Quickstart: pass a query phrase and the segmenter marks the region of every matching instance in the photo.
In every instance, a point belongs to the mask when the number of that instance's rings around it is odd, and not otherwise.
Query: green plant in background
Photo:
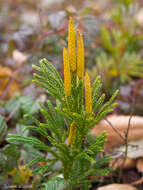
[[[5,189],[5,183],[8,182],[7,186],[28,184],[32,175],[32,173],[30,169],[24,170],[24,166],[20,166],[21,160],[23,164],[26,163],[38,155],[42,155],[38,151],[34,149],[30,146],[23,145],[20,149],[18,145],[12,144],[6,142],[6,138],[8,133],[13,130],[12,126],[14,125],[15,127],[14,132],[16,132],[20,135],[26,136],[30,135],[28,131],[25,131],[25,133],[22,133],[23,129],[27,126],[26,125],[29,121],[24,122],[24,119],[22,119],[24,114],[34,114],[36,118],[36,114],[38,111],[39,107],[35,104],[31,97],[27,96],[21,96],[17,95],[12,98],[12,99],[8,101],[3,105],[3,109],[5,110],[7,115],[8,115],[6,120],[5,119],[5,118],[0,115],[0,189],[4,187]],[[11,127],[9,129],[5,121],[9,122]],[[11,118],[13,118],[13,122],[11,122]]]
[[[128,8],[134,1],[132,0],[113,0],[113,2],[114,2],[118,3],[116,2],[120,3],[126,7],[127,10]]]
[[[106,156],[101,157],[97,160],[96,156],[101,152],[103,152],[103,147],[106,140],[106,133],[93,139],[89,133],[92,128],[106,115],[112,111],[116,104],[117,103],[112,103],[117,95],[118,89],[114,94],[105,104],[104,102],[105,98],[105,94],[100,94],[102,85],[100,81],[100,77],[98,76],[92,86],[87,72],[84,72],[84,48],[82,36],[79,30],[77,30],[77,36],[73,24],[72,18],[71,17],[69,23],[68,46],[68,52],[64,47],[63,52],[64,74],[64,82],[52,64],[45,59],[40,60],[40,66],[32,66],[37,70],[39,74],[34,74],[34,78],[33,82],[41,86],[47,90],[47,93],[51,95],[56,101],[56,108],[50,100],[47,100],[47,104],[45,105],[40,102],[41,112],[45,118],[46,123],[42,123],[30,114],[26,115],[25,117],[32,120],[34,124],[33,125],[29,125],[23,130],[34,130],[44,137],[47,141],[42,141],[35,137],[29,137],[13,134],[9,134],[7,140],[10,142],[17,142],[26,143],[34,147],[51,155],[50,157],[42,156],[37,157],[27,164],[27,168],[39,162],[45,163],[38,166],[32,172],[38,174],[48,173],[59,160],[62,166],[61,170],[62,178],[56,177],[47,181],[43,187],[41,184],[41,189],[45,189],[49,190],[54,189],[67,189],[72,190],[77,187],[79,187],[83,190],[88,190],[92,182],[96,181],[97,179],[93,180],[88,177],[100,174],[107,175],[110,169],[104,166],[109,162],[110,157]]]
[[[97,66],[93,67],[94,73],[92,71],[91,74],[92,76],[95,72],[101,75],[103,79],[104,82],[105,80],[104,86],[105,90],[109,92],[114,87],[123,83],[128,82],[134,77],[142,78],[143,76],[143,59],[141,54],[137,54],[138,46],[138,41],[143,38],[141,37],[143,36],[136,36],[135,34],[131,34],[130,31],[122,29],[117,29],[113,28],[109,30],[108,29],[104,24],[101,28],[101,45],[105,48],[101,51],[99,56],[97,56],[96,61],[96,65]]]
[[[8,177],[8,172],[12,171],[13,169],[17,167],[19,158],[20,158],[20,152],[17,146],[13,144],[5,144],[7,145],[2,145],[4,146],[0,148],[0,185],[1,185],[5,182]],[[2,146],[1,142],[2,143],[3,143],[6,137],[7,133],[7,125],[4,118],[0,115],[0,145]]]
[[[118,0],[114,5],[108,16],[109,16],[111,22],[101,25],[101,30],[98,42],[99,44],[98,48],[95,49],[98,50],[98,54],[94,60],[96,60],[96,65],[92,67],[89,72],[92,79],[93,78],[99,74],[102,76],[104,83],[104,90],[110,94],[117,88],[122,85],[131,81],[131,79],[138,78],[143,78],[143,66],[142,43],[143,37],[140,26],[137,24],[136,15],[138,10],[135,1],[129,0]],[[96,56],[96,52],[94,53]]]

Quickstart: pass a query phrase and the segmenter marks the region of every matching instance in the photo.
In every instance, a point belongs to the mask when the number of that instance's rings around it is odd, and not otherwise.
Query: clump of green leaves
[[[112,94],[113,90],[117,87],[126,83],[130,82],[132,79],[143,78],[143,71],[142,40],[143,40],[142,29],[138,22],[136,17],[138,8],[136,2],[132,0],[116,0],[112,7],[111,11],[108,14],[109,18],[110,18],[109,22],[105,22],[101,24],[100,35],[97,42],[96,47],[96,51],[94,49],[95,55],[94,60],[96,61],[96,65],[90,70],[90,74],[92,78],[96,75],[100,74],[102,76],[104,83],[104,89],[108,94]],[[96,53],[97,49],[98,51],[98,56]]]
[[[59,161],[61,162],[61,173],[64,178],[57,178],[53,181],[48,181],[42,189],[52,189],[52,182],[61,189],[72,190],[78,187],[84,190],[88,190],[92,182],[97,181],[97,179],[93,180],[89,177],[99,175],[97,174],[107,175],[110,169],[104,166],[110,161],[110,157],[104,156],[97,160],[97,156],[101,152],[103,152],[103,147],[106,141],[106,132],[94,139],[89,135],[91,129],[106,115],[112,111],[116,104],[113,102],[118,92],[118,89],[109,100],[104,104],[105,94],[101,94],[101,88],[102,86],[99,75],[96,79],[91,88],[91,86],[89,77],[87,72],[84,77],[84,52],[82,38],[79,30],[77,36],[77,46],[74,46],[75,40],[75,35],[72,21],[70,18],[69,33],[69,50],[68,54],[65,49],[63,54],[64,64],[64,82],[54,66],[45,59],[40,60],[40,66],[33,66],[38,72],[38,74],[34,74],[34,78],[33,82],[46,89],[48,94],[52,96],[56,101],[53,103],[49,100],[47,100],[46,105],[40,102],[41,112],[45,119],[45,122],[41,122],[31,115],[25,115],[25,118],[33,121],[33,124],[27,126],[24,130],[31,130],[35,131],[44,137],[47,141],[42,141],[35,137],[30,136],[28,137],[14,134],[10,134],[7,140],[10,142],[15,142],[26,143],[33,146],[38,149],[51,155],[51,157],[41,156],[37,157],[27,164],[28,168],[40,162],[45,163],[38,166],[33,170],[33,173],[45,174],[51,170],[55,164]],[[74,57],[77,62],[72,62]]]
[[[0,185],[2,185],[6,180],[8,175],[8,171],[9,172],[15,168],[16,166],[17,168],[19,157],[20,159],[20,153],[19,149],[16,145],[12,144],[8,144],[4,145],[1,149],[0,147]],[[0,146],[3,143],[7,135],[7,125],[4,118],[0,115]]]
[[[142,36],[136,36],[135,34],[131,34],[128,30],[122,28],[118,29],[113,28],[109,30],[106,25],[103,25],[101,29],[101,43],[103,46],[103,50],[101,51],[99,56],[97,56],[96,61],[96,65],[97,66],[93,67],[93,71],[100,74],[105,82],[104,85],[105,90],[109,92],[109,90],[115,86],[128,82],[134,77],[143,78],[143,60],[142,55],[137,53],[139,49],[139,47],[138,43],[141,38],[142,40]],[[92,72],[91,70],[91,74],[92,76]]]

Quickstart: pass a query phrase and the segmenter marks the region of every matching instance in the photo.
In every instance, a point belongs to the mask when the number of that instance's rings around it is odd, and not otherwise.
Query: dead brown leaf
[[[138,13],[137,13],[135,17],[137,22],[140,26],[143,26],[143,8],[141,8]]]
[[[11,77],[13,76],[12,73],[11,69],[7,67],[0,66],[0,77],[8,77],[6,76]]]
[[[14,77],[13,71],[9,68],[8,67],[4,67],[0,66],[0,96],[3,94],[9,83],[9,81],[12,80],[10,79]],[[7,99],[11,98],[14,94],[20,93],[20,90],[18,82],[17,82],[14,80],[12,84],[13,85],[10,85],[8,93],[6,97],[6,99]]]
[[[98,124],[98,125],[93,128],[92,133],[94,135],[99,135],[104,131],[108,132],[107,133],[107,142],[105,147],[108,152],[113,150],[114,148],[124,144],[124,140],[115,132],[111,126],[107,121],[103,120]],[[131,120],[131,124],[128,137],[129,142],[132,141],[138,140],[142,138],[143,138],[143,117],[137,116],[133,116]],[[126,116],[120,115],[121,116],[115,115],[111,115],[107,117],[107,119],[114,127],[122,137],[125,137],[125,133],[127,129],[130,116]]]
[[[113,159],[110,164],[109,166],[114,168],[115,169],[121,168],[123,164],[124,159],[122,158],[116,158],[118,159]],[[126,158],[124,165],[124,168],[122,169],[128,169],[137,167],[136,166],[136,160],[131,158]]]
[[[142,173],[143,171],[143,158],[139,158],[137,161],[136,166],[137,170]]]
[[[21,64],[24,62],[26,62],[28,57],[23,53],[18,50],[14,50],[13,53],[13,58],[16,63]]]

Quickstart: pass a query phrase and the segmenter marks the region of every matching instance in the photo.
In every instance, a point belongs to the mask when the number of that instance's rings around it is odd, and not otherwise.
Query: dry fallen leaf
[[[143,138],[135,141],[130,141],[128,145],[128,149],[127,156],[130,158],[136,159],[142,157],[143,155]],[[125,151],[125,146],[120,146],[122,147],[116,148],[116,151],[122,153],[120,152],[124,153]]]
[[[138,189],[130,185],[124,184],[109,184],[111,185],[102,186],[104,187],[100,187],[96,190],[136,190]]]
[[[128,144],[128,148],[127,157],[123,167],[123,169],[129,169],[137,167],[135,168],[137,168],[139,172],[143,172],[143,147],[142,149],[143,145],[143,139],[141,139],[137,141],[132,141]],[[125,150],[125,146],[120,146],[122,147],[116,148],[113,152],[113,157],[117,157],[115,159],[114,158],[110,164],[110,166],[116,169],[120,168],[123,165],[124,159],[123,157],[118,157],[122,154],[121,153],[124,155]]]
[[[120,146],[120,145],[124,144],[124,142],[122,138],[113,130],[111,126],[106,120],[102,120],[98,125],[93,128],[92,133],[94,135],[99,135],[104,131],[108,132],[107,133],[107,142],[105,147],[106,149],[106,151],[111,151],[116,147]],[[141,139],[143,138],[143,117],[135,116],[134,115],[131,119],[131,124],[128,137],[129,142]],[[115,115],[111,115],[107,117],[107,119],[112,125],[123,137],[125,136],[125,132],[127,129],[130,116],[124,116],[120,115],[120,116]]]
[[[110,164],[109,166],[115,168],[113,169],[117,169],[121,167],[124,161],[124,159],[122,158],[116,158],[118,159],[113,159]],[[136,160],[131,158],[127,158],[125,161],[124,165],[124,169],[126,169],[135,168],[136,166]]]
[[[0,96],[3,95],[3,94],[5,91],[9,83],[10,79],[14,77],[13,72],[10,68],[6,67],[4,67],[0,66]],[[9,89],[6,97],[7,99],[10,98],[15,94],[20,93],[20,89],[18,83],[16,81],[12,81],[14,82],[9,86]]]
[[[142,173],[143,171],[143,158],[139,158],[137,161],[136,166],[137,170]]]
[[[14,50],[13,53],[13,59],[14,59],[16,63],[21,64],[25,62],[26,62],[28,57],[23,53],[18,50]]]
[[[107,133],[107,144],[106,142],[105,148],[106,152],[114,152],[113,157],[117,159],[113,159],[109,166],[111,166],[116,169],[121,167],[123,163],[123,159],[119,156],[124,155],[125,149],[125,143],[123,139],[113,130],[113,127],[120,133],[123,138],[125,137],[125,133],[127,129],[130,116],[123,116],[111,115],[107,117],[107,120],[111,123],[109,124],[106,120],[102,120],[98,125],[93,128],[92,133],[94,135],[99,135],[105,130]],[[143,172],[143,161],[142,156],[143,158],[143,117],[135,116],[134,115],[131,119],[131,123],[128,138],[128,149],[127,158],[124,165],[124,169],[127,169],[137,167],[138,171]],[[111,126],[112,123],[112,128]]]
[[[137,22],[140,26],[143,26],[143,8],[141,8],[138,13],[137,13],[135,17]]]
[[[8,77],[6,76],[11,77],[13,76],[13,74],[10,68],[6,67],[0,66],[0,77]]]

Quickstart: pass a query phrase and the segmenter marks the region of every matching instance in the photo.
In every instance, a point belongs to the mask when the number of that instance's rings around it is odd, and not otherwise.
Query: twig
[[[121,134],[112,124],[108,119],[104,119],[112,128],[118,135],[124,142],[125,145],[125,139]],[[136,146],[134,144],[128,143],[128,145],[132,146]]]
[[[124,142],[125,140],[125,139],[121,134],[112,124],[108,119],[104,119],[112,128],[118,135]]]
[[[128,124],[127,130],[125,132],[125,136],[123,137],[120,132],[116,129],[108,119],[104,119],[112,128],[124,142],[125,148],[124,157],[123,162],[120,169],[118,181],[120,182],[124,166],[127,158],[128,150],[128,144],[129,146],[128,140],[129,132],[131,125],[131,121],[133,114],[133,109],[134,101],[132,101],[132,107],[129,119]]]
[[[131,105],[131,111],[128,124],[127,130],[125,132],[125,143],[124,141],[125,147],[125,151],[124,155],[123,162],[120,169],[118,181],[120,182],[123,170],[127,157],[128,151],[128,144],[129,146],[128,141],[129,132],[131,125],[131,121],[133,114],[133,113],[134,100],[135,100],[134,98]]]
[[[128,147],[128,143],[129,129],[130,129],[132,116],[134,114],[131,113],[129,118],[128,127],[125,134],[125,148],[126,146],[125,152],[126,157],[127,155]]]
[[[124,143],[125,141],[125,139],[121,134],[112,124],[107,118],[103,119],[108,123],[115,132],[123,141]],[[114,167],[115,162],[116,164],[117,159],[117,157],[112,164],[113,169]],[[113,176],[111,174],[111,181],[113,184],[114,179],[113,181]]]

